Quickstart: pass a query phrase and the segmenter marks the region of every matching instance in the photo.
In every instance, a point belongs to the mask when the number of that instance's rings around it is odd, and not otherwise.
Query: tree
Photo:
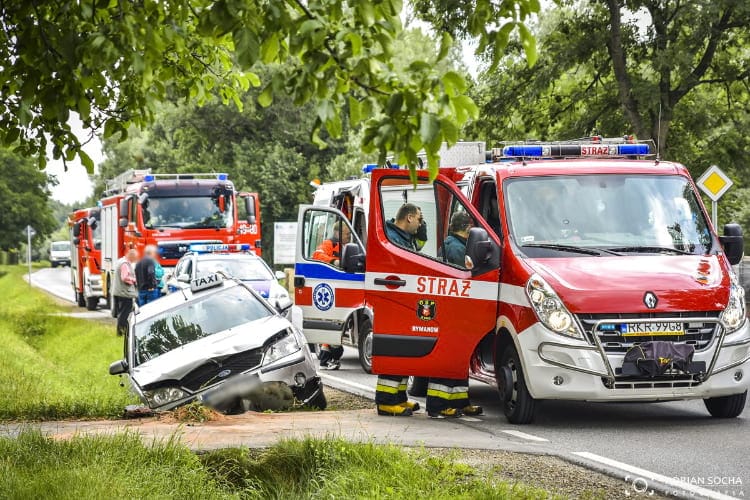
[[[156,103],[175,98],[204,103],[213,95],[242,107],[240,94],[251,86],[263,88],[257,102],[266,107],[279,95],[290,95],[296,105],[315,102],[312,140],[318,144],[321,127],[334,137],[341,136],[344,112],[353,126],[363,124],[363,148],[384,158],[389,151],[397,153],[402,163],[415,164],[418,150],[425,148],[431,168],[437,167],[437,152],[442,141],[456,142],[459,127],[476,114],[476,107],[465,94],[466,81],[455,72],[439,73],[435,65],[448,54],[452,40],[446,32],[442,37],[440,50],[435,60],[416,60],[397,73],[392,63],[394,39],[401,33],[401,0],[290,0],[253,2],[246,0],[164,0],[77,2],[48,2],[9,0],[0,5],[0,19],[6,42],[0,48],[0,59],[9,63],[0,66],[0,123],[4,132],[3,142],[26,154],[44,152],[47,138],[52,141],[54,157],[70,160],[77,154],[90,171],[94,166],[67,125],[71,111],[79,114],[84,125],[92,131],[102,128],[104,137],[126,136],[130,123],[142,127],[153,120]],[[514,27],[524,30],[522,24],[505,24],[500,31],[488,29],[484,20],[487,8],[469,12],[473,34],[479,35],[483,47],[493,47],[498,54]],[[536,0],[507,0],[491,12],[520,22],[538,6]],[[259,64],[279,64],[282,70],[269,81],[261,81],[256,71]],[[480,0],[479,5],[494,5],[490,0]]]
[[[17,248],[19,244],[26,241],[25,231],[26,225],[31,225],[36,231],[35,242],[41,241],[57,228],[57,223],[48,206],[49,192],[47,185],[49,180],[46,174],[38,170],[36,162],[32,159],[24,157],[5,148],[0,148],[0,165],[2,165],[2,176],[0,176],[0,250],[7,250]]]

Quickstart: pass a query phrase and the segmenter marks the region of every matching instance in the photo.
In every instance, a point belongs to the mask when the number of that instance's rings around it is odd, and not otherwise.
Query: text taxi
[[[367,252],[353,242],[342,250],[342,266],[354,273],[364,265],[365,300],[374,312],[372,359],[374,373],[455,378],[469,376],[498,386],[507,418],[514,423],[530,423],[538,400],[643,401],[702,399],[713,417],[735,417],[743,411],[750,381],[750,339],[743,291],[730,267],[742,258],[743,242],[740,227],[728,223],[721,238],[714,233],[687,169],[679,164],[649,159],[650,145],[626,139],[593,138],[577,142],[507,146],[492,158],[499,161],[474,167],[442,168],[434,180],[419,170],[415,186],[407,171],[380,169],[373,171]],[[405,202],[419,206],[421,216],[428,221],[428,240],[419,250],[389,239],[387,228]],[[458,248],[463,259],[454,258]]]

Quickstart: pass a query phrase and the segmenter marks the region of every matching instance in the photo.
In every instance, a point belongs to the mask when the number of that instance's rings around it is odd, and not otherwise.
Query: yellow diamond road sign
[[[717,166],[713,165],[702,174],[697,181],[698,186],[712,201],[718,201],[729,188],[733,185],[733,181]]]

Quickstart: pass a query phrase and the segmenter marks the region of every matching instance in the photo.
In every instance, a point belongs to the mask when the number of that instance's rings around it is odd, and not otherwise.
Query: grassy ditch
[[[21,278],[26,269],[22,266],[0,266],[0,339],[0,378],[4,386],[0,394],[0,420],[44,420],[68,418],[88,418],[120,416],[125,405],[136,401],[126,389],[119,386],[119,379],[108,374],[108,364],[122,356],[122,339],[115,335],[114,327],[96,322],[56,315],[52,313],[71,309],[58,305],[43,292],[29,287]]]
[[[146,447],[135,435],[77,437],[63,441],[55,441],[36,432],[25,432],[14,439],[0,438],[0,490],[10,498],[252,498],[274,499],[341,498],[424,498],[449,499],[555,498],[546,490],[502,481],[451,459],[432,456],[422,451],[405,451],[398,447],[348,443],[340,440],[296,440],[282,442],[267,450],[227,449],[196,455],[174,441]]]

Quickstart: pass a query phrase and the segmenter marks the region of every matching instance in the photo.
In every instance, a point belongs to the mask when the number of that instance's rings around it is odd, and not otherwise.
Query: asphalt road
[[[653,472],[667,478],[677,478],[718,493],[740,498],[750,497],[750,410],[746,409],[739,418],[728,420],[711,419],[701,401],[692,401],[646,404],[633,403],[615,404],[546,401],[540,403],[535,423],[525,426],[510,426],[503,416],[495,388],[472,381],[470,392],[472,402],[484,406],[485,415],[478,418],[461,418],[461,424],[486,432],[488,438],[512,436],[519,441],[534,445],[539,452],[551,453],[608,470],[617,469],[627,472],[635,488],[642,488],[638,478]],[[324,381],[332,386],[366,395],[374,393],[375,377],[364,373],[360,368],[355,350],[346,347],[340,370],[323,372]],[[68,283],[69,269],[43,269],[32,275],[32,282],[54,294],[72,301],[73,295]],[[705,495],[675,488],[679,496],[699,498]],[[750,264],[742,272],[750,276]]]

